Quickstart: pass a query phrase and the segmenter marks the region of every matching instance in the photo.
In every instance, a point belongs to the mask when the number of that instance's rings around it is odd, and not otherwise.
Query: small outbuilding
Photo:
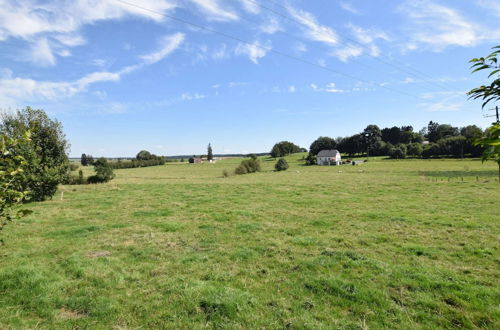
[[[335,149],[332,149],[328,150],[322,150],[318,153],[317,158],[317,164],[320,165],[341,165],[341,156],[339,151]]]

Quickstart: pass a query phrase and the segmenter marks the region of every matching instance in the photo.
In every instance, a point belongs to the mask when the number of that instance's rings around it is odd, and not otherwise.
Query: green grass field
[[[290,169],[284,172],[272,172],[275,160],[262,159],[263,172],[222,178],[222,169],[235,169],[240,159],[225,160],[214,164],[188,164],[170,163],[164,166],[114,171],[118,175],[111,183],[99,185],[63,186],[52,201],[30,204],[34,214],[6,226],[3,232],[6,245],[0,248],[0,328],[59,328],[126,329],[162,328],[177,329],[217,328],[368,329],[500,328],[499,247],[500,191],[495,164],[482,163],[477,160],[410,160],[398,161],[374,159],[363,165],[334,167],[302,166],[301,154],[288,157]]]

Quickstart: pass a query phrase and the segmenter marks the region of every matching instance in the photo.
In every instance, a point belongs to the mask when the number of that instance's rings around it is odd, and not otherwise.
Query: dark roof
[[[319,157],[336,157],[336,156],[339,152],[339,151],[335,149],[330,149],[332,150],[321,150],[318,154]]]

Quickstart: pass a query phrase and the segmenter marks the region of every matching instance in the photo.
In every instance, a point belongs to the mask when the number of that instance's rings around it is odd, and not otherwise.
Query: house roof
[[[335,157],[338,153],[339,155],[339,151],[335,149],[330,149],[332,150],[321,150],[318,154],[319,157]]]

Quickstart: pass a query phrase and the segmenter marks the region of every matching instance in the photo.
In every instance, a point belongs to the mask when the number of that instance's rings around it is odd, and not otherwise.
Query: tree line
[[[363,131],[351,136],[334,138],[321,136],[312,143],[309,150],[310,158],[316,156],[321,150],[330,149],[336,149],[350,156],[360,155],[369,156],[388,156],[392,158],[421,157],[425,158],[436,157],[479,157],[483,151],[483,147],[475,145],[475,140],[483,135],[483,131],[475,125],[471,125],[459,128],[448,124],[439,124],[430,120],[428,125],[418,132],[414,131],[413,126],[389,127],[381,129],[376,125],[368,125]]]

